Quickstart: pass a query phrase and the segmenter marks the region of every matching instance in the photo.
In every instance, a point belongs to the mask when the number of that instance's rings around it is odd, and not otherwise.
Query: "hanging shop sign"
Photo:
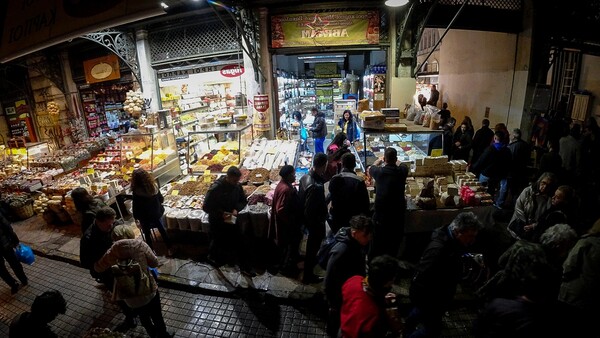
[[[120,70],[119,61],[117,56],[113,54],[85,61],[83,62],[86,81],[89,84],[118,79],[120,78]]]
[[[378,10],[371,11],[355,11],[320,13],[289,14],[272,16],[271,21],[272,35],[272,48],[315,46],[364,45],[379,43],[379,31],[380,23]]]
[[[241,76],[245,71],[244,67],[239,65],[228,65],[223,67],[222,67],[220,71],[221,75],[232,78]]]
[[[270,131],[271,124],[270,123],[270,115],[269,109],[270,107],[268,95],[255,95],[253,105],[253,118],[254,130],[261,132]]]
[[[176,80],[181,79],[189,78],[191,75],[218,71],[222,76],[230,78],[237,77],[241,76],[245,72],[245,68],[237,64],[224,65],[214,66],[206,66],[184,69],[173,70],[165,71],[159,71],[157,74],[158,79],[162,81]]]

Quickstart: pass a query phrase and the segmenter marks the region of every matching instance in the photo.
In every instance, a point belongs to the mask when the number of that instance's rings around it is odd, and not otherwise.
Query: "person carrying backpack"
[[[353,216],[350,220],[350,227],[344,227],[339,230],[335,237],[335,243],[331,248],[326,260],[326,273],[324,282],[325,292],[329,306],[329,316],[327,324],[327,332],[332,337],[337,337],[340,323],[340,312],[342,301],[342,286],[350,277],[358,275],[362,276],[366,276],[366,257],[364,249],[370,242],[374,225],[371,219],[363,215]]]
[[[150,337],[173,337],[171,333],[167,332],[166,325],[163,318],[158,287],[148,268],[158,268],[158,259],[150,247],[143,241],[136,239],[132,226],[118,225],[113,230],[112,238],[115,242],[112,246],[94,266],[95,271],[102,272],[112,270],[115,277],[113,292],[113,298],[121,299],[138,315],[142,324]],[[130,295],[124,298],[126,294]]]

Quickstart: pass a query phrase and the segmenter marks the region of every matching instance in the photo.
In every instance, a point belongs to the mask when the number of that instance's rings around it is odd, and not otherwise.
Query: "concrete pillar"
[[[269,24],[268,17],[268,8],[262,7],[259,11],[260,43],[261,64],[260,65],[262,72],[266,78],[258,80],[262,85],[262,93],[268,95],[271,109],[271,131],[270,138],[275,138],[276,132],[278,125],[279,112],[275,110],[274,103],[275,101],[274,96],[278,94],[273,84],[273,75],[272,60],[269,51],[269,45],[270,43],[268,31]]]
[[[136,50],[141,79],[139,79],[143,94],[144,99],[150,99],[150,111],[157,111],[160,106],[160,95],[158,89],[158,84],[156,74],[151,65],[151,57],[147,31],[139,28],[136,32]]]

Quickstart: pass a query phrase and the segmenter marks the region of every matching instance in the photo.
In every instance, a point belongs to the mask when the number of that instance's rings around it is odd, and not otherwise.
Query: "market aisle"
[[[305,308],[277,304],[272,297],[265,297],[259,293],[247,295],[242,299],[197,294],[160,287],[164,315],[168,328],[174,332],[176,337],[325,337],[323,320]],[[66,263],[37,256],[36,261],[32,266],[25,266],[25,271],[31,283],[14,296],[10,296],[10,289],[3,283],[0,287],[0,336],[8,337],[8,324],[15,315],[28,310],[36,295],[50,289],[56,289],[62,292],[67,302],[67,313],[59,316],[52,324],[53,330],[60,337],[82,337],[91,327],[114,327],[124,319],[115,305],[109,302],[108,293],[93,282],[87,270]],[[129,332],[135,337],[145,337],[145,332],[139,324],[136,329]]]

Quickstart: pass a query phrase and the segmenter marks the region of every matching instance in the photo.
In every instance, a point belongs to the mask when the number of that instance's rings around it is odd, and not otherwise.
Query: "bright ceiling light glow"
[[[398,7],[406,5],[409,1],[410,0],[387,0],[385,3],[386,6],[393,7]]]
[[[170,7],[166,4],[167,3],[162,2],[159,4],[165,9]]]

